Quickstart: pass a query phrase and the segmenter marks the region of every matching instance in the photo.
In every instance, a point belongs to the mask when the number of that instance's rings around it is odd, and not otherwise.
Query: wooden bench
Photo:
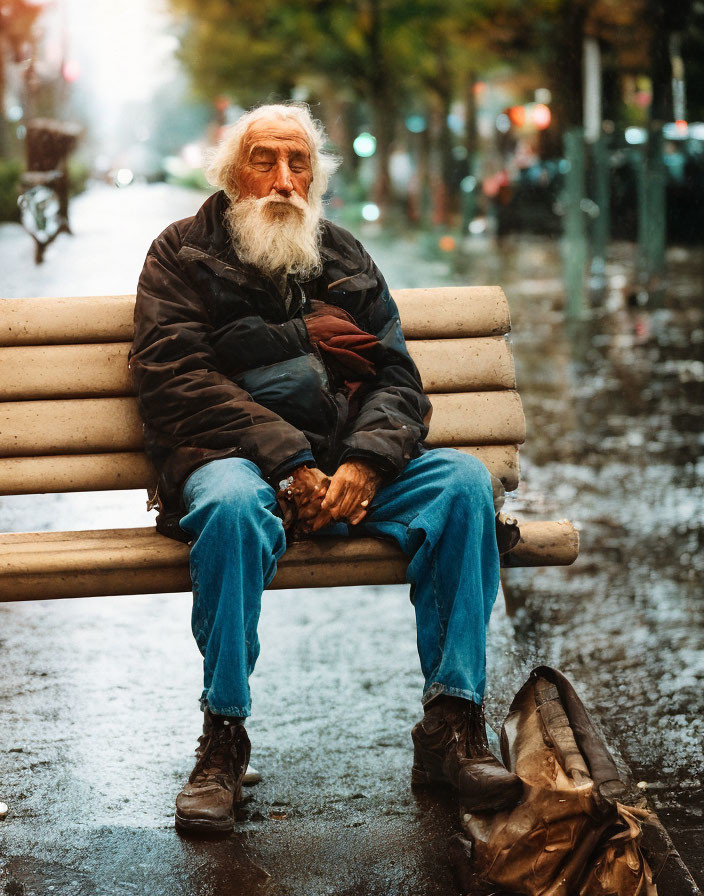
[[[142,449],[142,428],[126,362],[133,328],[134,296],[0,299],[0,495],[148,488],[156,476]],[[506,338],[511,326],[506,298],[499,287],[450,288],[394,291],[409,349],[419,368],[434,409],[428,441],[431,446],[453,446],[478,457],[511,491],[519,484],[518,446],[525,440],[525,420],[515,381],[513,358]],[[18,600],[189,591],[188,546],[159,535],[154,527],[124,529],[0,534],[0,600]],[[405,579],[406,558],[395,545],[375,538],[318,538],[294,543],[282,558],[272,588],[402,583]],[[503,561],[510,566],[568,565],[578,556],[578,536],[570,521],[521,522],[522,541]]]

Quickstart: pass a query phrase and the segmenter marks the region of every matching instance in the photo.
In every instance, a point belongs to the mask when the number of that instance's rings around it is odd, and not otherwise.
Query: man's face
[[[312,180],[311,156],[305,133],[300,125],[293,120],[263,119],[252,124],[246,133],[242,146],[242,164],[239,171],[237,185],[240,199],[254,198],[259,199],[270,197],[284,202],[300,200],[307,201],[309,188]]]

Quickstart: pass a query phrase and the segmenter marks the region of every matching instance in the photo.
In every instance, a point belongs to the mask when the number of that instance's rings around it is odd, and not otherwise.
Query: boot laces
[[[196,750],[197,761],[189,779],[191,783],[204,784],[215,782],[224,787],[231,789],[233,785],[233,780],[236,776],[235,767],[235,762],[238,757],[236,726],[224,726],[211,729],[208,733],[200,735],[198,739],[199,744]]]
[[[455,708],[445,716],[451,730],[453,738],[466,757],[471,758],[477,758],[490,753],[487,740],[482,706],[467,701],[468,705],[460,709]]]

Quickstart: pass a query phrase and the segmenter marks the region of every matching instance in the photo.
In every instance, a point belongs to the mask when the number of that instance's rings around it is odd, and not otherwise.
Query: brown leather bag
[[[657,896],[651,873],[640,849],[641,823],[649,814],[645,810],[624,806],[615,799],[625,791],[611,756],[568,680],[559,671],[544,666],[536,668],[514,699],[500,734],[503,762],[524,781],[523,799],[514,809],[495,813],[461,814],[464,835],[455,835],[449,853],[460,884],[477,876],[510,892],[538,896]]]

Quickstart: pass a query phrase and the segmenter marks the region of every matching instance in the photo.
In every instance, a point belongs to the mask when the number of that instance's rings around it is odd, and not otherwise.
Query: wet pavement
[[[0,891],[10,896],[108,894],[361,894],[455,894],[446,855],[447,838],[458,828],[452,798],[415,797],[409,789],[410,728],[418,716],[420,686],[412,608],[405,587],[269,592],[264,599],[260,634],[263,650],[253,679],[252,762],[265,776],[243,807],[236,835],[216,843],[181,840],[172,829],[173,800],[190,769],[201,718],[197,706],[200,658],[189,631],[189,595],[122,597],[0,605],[3,723],[0,735],[0,798],[11,810],[0,826]],[[704,316],[701,293],[704,251],[670,249],[670,279],[661,310],[640,309],[629,276],[632,246],[614,245],[607,270],[608,287],[579,327],[565,327],[557,243],[537,238],[469,242],[460,256],[427,255],[427,240],[385,236],[374,226],[358,231],[393,287],[500,282],[509,297],[514,323],[513,345],[529,437],[521,453],[523,480],[507,509],[538,519],[570,517],[581,527],[582,555],[571,569],[507,570],[490,628],[488,714],[499,725],[512,696],[535,664],[550,663],[568,674],[618,757],[644,789],[697,882],[704,886],[704,749],[704,602],[702,414],[704,407]],[[43,267],[33,267],[31,239],[15,225],[0,225],[0,265],[3,296],[132,293],[146,248],[161,227],[199,206],[198,194],[158,186],[93,190],[73,203],[74,238],[62,236],[48,249]],[[0,530],[151,525],[142,493],[0,498]],[[690,892],[671,874],[661,879],[661,896]]]

